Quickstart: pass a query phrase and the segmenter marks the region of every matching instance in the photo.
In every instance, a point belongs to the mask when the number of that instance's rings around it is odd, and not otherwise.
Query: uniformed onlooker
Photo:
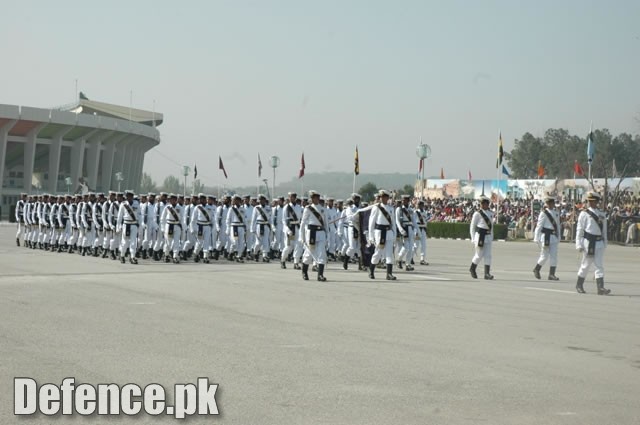
[[[602,197],[596,192],[591,191],[586,194],[586,199],[588,203],[588,208],[580,212],[577,223],[576,238],[576,249],[582,252],[582,261],[578,273],[576,288],[578,293],[585,293],[583,286],[586,276],[592,265],[595,266],[595,275],[598,295],[608,295],[611,291],[604,287],[604,266],[603,262],[604,252],[607,246],[607,220],[605,214],[598,209],[598,204]]]
[[[545,198],[546,207],[539,213],[534,233],[534,240],[540,248],[540,254],[536,265],[533,271],[534,275],[537,279],[541,279],[540,269],[549,259],[550,263],[550,268],[548,280],[556,281],[560,279],[555,274],[558,261],[558,246],[560,241],[561,229],[560,216],[555,207],[555,199],[552,195]]]
[[[491,280],[495,277],[490,273],[492,258],[493,224],[494,213],[489,209],[490,201],[488,197],[481,195],[479,199],[480,203],[480,209],[474,212],[470,226],[470,234],[472,242],[475,246],[475,253],[470,268],[470,272],[472,277],[477,279],[477,274],[476,270],[480,261],[484,260],[484,279]]]

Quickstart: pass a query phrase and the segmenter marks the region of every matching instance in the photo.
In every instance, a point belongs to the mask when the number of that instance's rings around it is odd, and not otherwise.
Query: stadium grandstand
[[[142,175],[145,153],[160,143],[160,136],[156,127],[163,122],[163,114],[90,100],[81,92],[78,101],[68,105],[46,109],[14,105],[0,104],[0,195],[1,218],[6,220],[20,193],[36,194],[49,193],[53,194],[132,189],[138,191]]]

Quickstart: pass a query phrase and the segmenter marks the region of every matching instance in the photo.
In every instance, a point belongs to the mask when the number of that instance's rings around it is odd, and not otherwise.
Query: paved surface
[[[607,280],[614,296],[596,296],[593,276],[586,282],[587,296],[573,293],[578,257],[571,244],[560,246],[559,284],[532,277],[536,246],[531,243],[508,242],[494,244],[494,281],[472,280],[467,273],[472,244],[464,241],[430,240],[430,265],[409,273],[398,271],[398,282],[370,281],[363,272],[343,271],[333,262],[326,272],[329,282],[302,281],[297,270],[282,271],[277,264],[165,264],[145,262],[137,266],[75,255],[44,253],[15,247],[11,227],[0,228],[0,424],[19,423],[12,415],[14,376],[28,376],[42,382],[59,382],[68,375],[87,383],[160,383],[167,387],[204,376],[221,385],[217,399],[222,415],[215,418],[191,417],[188,423],[284,424],[640,424],[640,285],[638,278],[640,249],[610,246],[606,254]],[[174,423],[171,417],[101,418],[61,417],[49,418],[39,415],[24,423]]]

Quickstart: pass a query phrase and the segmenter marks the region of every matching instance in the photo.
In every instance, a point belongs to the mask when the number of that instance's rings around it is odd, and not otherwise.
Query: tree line
[[[509,152],[505,152],[505,160],[510,170],[511,178],[520,179],[538,178],[538,164],[542,165],[546,178],[573,178],[575,160],[579,163],[586,175],[588,166],[587,159],[587,134],[583,137],[572,135],[565,129],[548,129],[542,137],[536,137],[527,131],[520,139],[516,139],[514,148]],[[592,175],[596,177],[617,177],[640,176],[640,136],[624,133],[614,136],[607,129],[593,130],[592,141],[595,145],[595,152],[592,167]],[[617,174],[613,176],[613,167],[614,161]]]

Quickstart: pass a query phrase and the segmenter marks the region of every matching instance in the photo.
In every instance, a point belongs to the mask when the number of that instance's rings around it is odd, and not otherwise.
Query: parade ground
[[[429,266],[416,266],[415,272],[394,269],[398,281],[386,281],[382,269],[373,282],[353,265],[345,272],[339,263],[330,263],[325,272],[328,282],[305,281],[296,269],[281,270],[278,262],[236,264],[227,262],[167,264],[143,260],[137,265],[67,253],[60,254],[16,247],[14,226],[1,225],[0,240],[0,424],[176,423],[171,415],[126,417],[64,416],[14,417],[14,378],[30,377],[40,385],[74,377],[76,384],[161,384],[170,394],[177,383],[194,383],[202,376],[219,385],[215,398],[220,416],[189,416],[187,423],[270,424],[581,424],[639,424],[640,412],[640,249],[610,245],[605,254],[606,286],[612,290],[612,296],[597,296],[593,272],[585,283],[586,295],[578,295],[574,289],[579,259],[573,244],[560,245],[559,282],[546,281],[548,266],[543,267],[543,280],[536,280],[531,272],[537,258],[537,246],[530,242],[494,242],[493,281],[471,280],[468,270],[473,248],[469,241],[429,240]]]

